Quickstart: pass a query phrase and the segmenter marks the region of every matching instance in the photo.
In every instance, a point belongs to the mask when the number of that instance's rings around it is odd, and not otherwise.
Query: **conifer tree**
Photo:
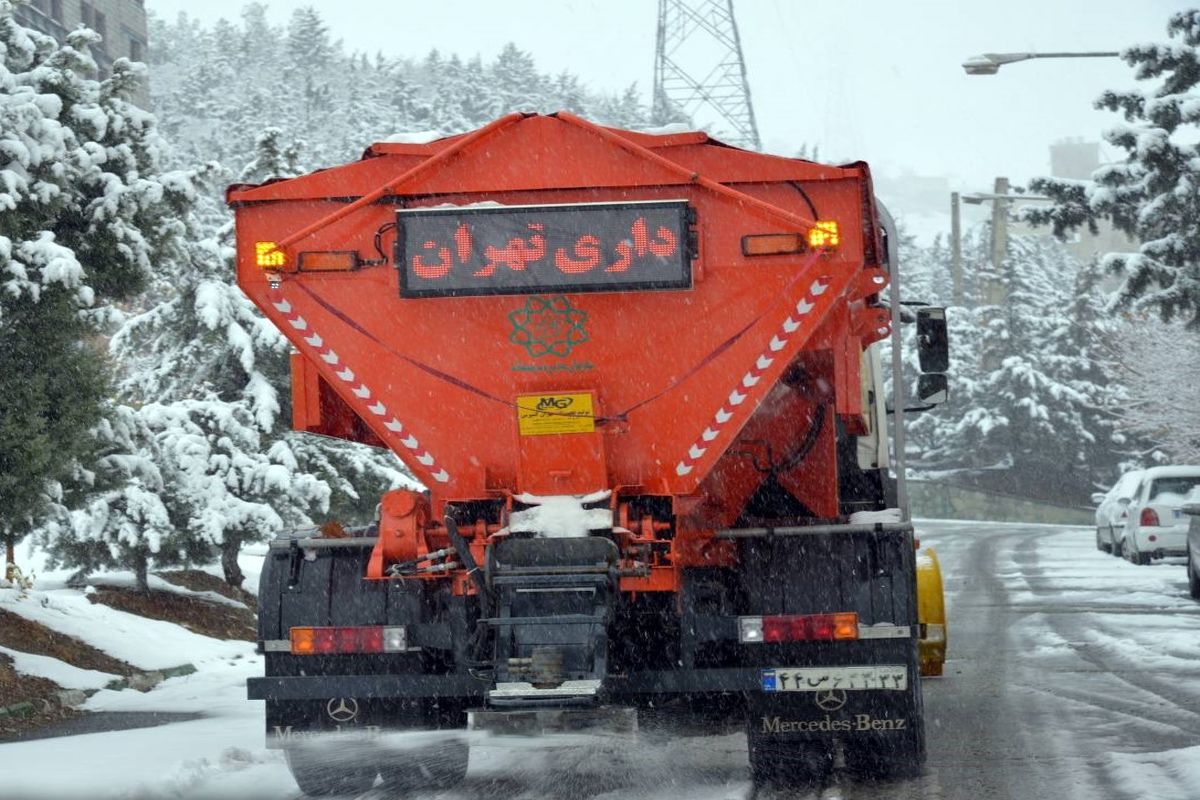
[[[61,501],[74,476],[93,470],[96,451],[89,432],[100,425],[109,373],[94,336],[114,315],[112,302],[132,297],[145,286],[153,265],[169,253],[180,232],[176,221],[195,195],[185,177],[163,171],[163,147],[152,116],[128,102],[141,76],[141,66],[117,59],[108,79],[99,83],[89,49],[99,38],[83,27],[69,34],[65,45],[17,25],[9,0],[0,0],[0,397],[0,535],[10,547],[19,538],[62,509]]]
[[[1192,330],[1200,330],[1200,144],[1196,143],[1200,129],[1200,9],[1176,12],[1168,22],[1169,43],[1130,46],[1121,54],[1143,86],[1131,90],[1103,92],[1095,107],[1121,113],[1125,121],[1105,134],[1107,141],[1127,154],[1123,163],[1101,167],[1085,182],[1046,178],[1033,181],[1030,188],[1054,198],[1054,206],[1026,211],[1026,218],[1038,224],[1050,224],[1057,236],[1085,225],[1095,233],[1097,220],[1105,219],[1140,242],[1136,253],[1111,253],[1103,260],[1106,268],[1125,276],[1117,299],[1121,307],[1151,307],[1166,319],[1181,318]]]

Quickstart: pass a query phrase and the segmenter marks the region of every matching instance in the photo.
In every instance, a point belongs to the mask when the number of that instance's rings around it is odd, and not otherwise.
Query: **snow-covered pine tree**
[[[99,569],[125,567],[133,570],[139,591],[147,592],[150,561],[160,564],[183,563],[187,560],[186,542],[179,539],[162,496],[166,487],[158,467],[159,450],[157,441],[137,410],[127,406],[109,404],[101,421],[92,432],[91,441],[95,449],[92,469],[79,468],[71,489],[62,499],[64,510],[44,523],[39,533],[52,564],[74,568],[78,577]]]
[[[144,286],[152,264],[161,260],[179,235],[178,217],[191,202],[192,188],[182,176],[162,171],[162,148],[153,117],[128,102],[141,68],[121,58],[114,64],[111,77],[100,83],[88,49],[98,36],[83,28],[69,34],[66,45],[16,24],[10,1],[0,0],[0,233],[0,535],[10,545],[61,507],[64,481],[93,468],[94,444],[88,434],[101,421],[108,372],[94,340],[99,327],[112,316],[112,302],[130,297]]]
[[[1127,153],[1124,163],[1100,167],[1087,182],[1042,177],[1030,183],[1033,190],[1054,198],[1053,206],[1026,210],[1025,217],[1036,224],[1050,224],[1057,236],[1085,225],[1095,232],[1097,219],[1106,219],[1141,242],[1136,253],[1111,253],[1104,260],[1105,267],[1125,276],[1117,298],[1120,307],[1154,307],[1165,319],[1182,318],[1193,331],[1200,331],[1200,142],[1200,10],[1192,9],[1172,14],[1166,29],[1171,42],[1131,46],[1121,53],[1143,86],[1132,90],[1104,92],[1094,104],[1099,108],[1122,113],[1126,121],[1105,133],[1106,140]]]
[[[288,397],[279,390],[288,384],[288,342],[262,315],[234,283],[231,229],[223,209],[207,194],[187,220],[188,236],[178,261],[165,266],[164,277],[173,284],[169,296],[151,309],[129,319],[113,339],[113,351],[127,368],[121,386],[128,399],[143,406],[142,417],[159,443],[159,466],[165,481],[163,500],[181,533],[191,537],[192,553],[208,546],[219,553],[226,580],[234,586],[243,581],[236,556],[245,542],[261,541],[285,526],[309,525],[329,511],[331,494],[338,495],[335,510],[346,522],[360,522],[373,511],[378,493],[408,480],[392,454],[291,433]],[[297,174],[298,143],[285,143],[280,129],[270,127],[259,136],[256,156],[239,174],[239,180],[258,181]]]

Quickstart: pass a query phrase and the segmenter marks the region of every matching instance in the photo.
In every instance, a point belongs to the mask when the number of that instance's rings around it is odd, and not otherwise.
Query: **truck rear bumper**
[[[334,697],[386,698],[457,698],[484,701],[492,687],[490,682],[463,675],[343,675],[339,676],[296,676],[251,678],[247,682],[249,700],[283,700],[326,699]],[[763,667],[651,671],[608,677],[603,681],[602,695],[605,702],[648,695],[676,695],[733,692],[759,694],[763,692]]]

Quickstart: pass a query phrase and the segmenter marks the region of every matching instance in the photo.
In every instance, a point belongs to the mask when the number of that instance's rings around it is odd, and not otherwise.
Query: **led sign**
[[[686,288],[691,286],[688,206],[686,200],[530,206],[481,206],[398,210],[396,260],[400,273],[400,294],[405,297],[432,297],[559,292],[610,291]]]

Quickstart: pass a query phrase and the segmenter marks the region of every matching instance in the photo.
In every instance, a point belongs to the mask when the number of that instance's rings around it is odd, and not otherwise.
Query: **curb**
[[[0,719],[7,717],[25,718],[40,714],[49,713],[57,709],[77,707],[101,689],[80,690],[76,689],[64,689],[45,697],[28,700],[0,707]],[[129,689],[144,692],[148,692],[166,679],[192,674],[197,671],[194,665],[187,663],[178,666],[160,670],[137,673],[110,681],[102,689],[117,691]]]

